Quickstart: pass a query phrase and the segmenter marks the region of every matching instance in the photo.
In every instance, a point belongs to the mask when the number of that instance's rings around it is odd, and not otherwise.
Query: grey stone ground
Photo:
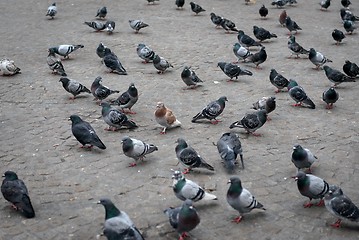
[[[345,222],[341,229],[333,229],[328,225],[336,220],[323,208],[303,209],[302,204],[308,200],[300,195],[294,181],[289,178],[297,172],[290,160],[291,147],[297,142],[310,149],[320,158],[314,167],[314,173],[331,183],[340,185],[348,196],[358,205],[358,134],[357,83],[346,83],[338,87],[340,98],[334,109],[329,112],[321,100],[321,93],[331,85],[322,71],[316,71],[307,59],[288,59],[287,30],[279,26],[277,18],[282,10],[270,7],[270,1],[259,1],[254,5],[244,6],[244,1],[226,0],[197,1],[208,11],[197,16],[192,14],[187,0],[184,10],[175,10],[174,1],[162,0],[153,7],[143,0],[123,1],[97,1],[93,0],[57,1],[59,13],[53,21],[44,16],[50,1],[20,0],[1,0],[0,5],[1,56],[13,59],[22,70],[22,75],[1,78],[1,128],[0,173],[12,169],[27,183],[36,213],[36,219],[25,219],[9,208],[9,204],[2,198],[0,202],[0,239],[95,239],[104,221],[104,208],[93,203],[103,196],[110,197],[119,208],[126,211],[147,239],[176,239],[177,235],[171,228],[163,212],[166,207],[181,205],[171,190],[171,169],[178,168],[174,150],[176,138],[183,137],[217,169],[213,174],[198,169],[187,177],[213,189],[220,200],[216,203],[196,203],[202,223],[190,233],[193,239],[358,239],[358,224]],[[225,173],[214,144],[232,122],[239,120],[257,99],[274,94],[274,87],[268,82],[270,68],[275,68],[287,77],[296,79],[318,106],[315,110],[291,107],[293,102],[286,92],[277,94],[277,110],[271,115],[272,120],[257,132],[264,136],[256,137],[241,134],[246,170],[238,172],[243,184],[267,207],[267,212],[253,211],[238,225],[230,222],[237,214],[226,202],[225,197],[229,175]],[[101,74],[105,85],[125,92],[130,82],[136,83],[141,95],[133,110],[137,112],[133,119],[140,127],[134,131],[106,132],[106,125],[100,117],[100,109],[88,94],[71,102],[59,82],[59,76],[52,75],[46,64],[47,47],[68,43],[84,44],[85,48],[79,50],[63,63],[69,77],[80,81],[89,87],[95,78]],[[339,15],[340,3],[334,0],[328,12],[319,11],[318,1],[299,0],[298,6],[286,7],[288,14],[304,29],[296,38],[306,48],[314,47],[333,60],[332,66],[340,70],[346,58],[358,63],[358,33],[346,38],[341,46],[334,46],[330,32],[335,28],[343,30]],[[237,41],[236,34],[225,34],[223,30],[215,29],[209,18],[211,11],[233,20],[239,28],[252,35],[252,25],[262,26],[277,34],[278,38],[265,43],[269,58],[258,71],[249,64],[241,65],[254,72],[253,77],[243,77],[237,82],[227,83],[225,75],[216,67],[217,61],[235,61],[231,46]],[[91,123],[108,148],[104,151],[95,149],[91,151],[81,149],[71,133],[68,117],[75,113]],[[127,167],[131,160],[123,155],[120,140],[125,134],[158,145],[159,151],[148,156],[145,162],[133,168]],[[218,125],[204,124],[192,124],[190,120],[204,105],[225,94],[229,101]],[[111,48],[120,58],[128,73],[128,77],[106,73],[94,51],[100,41]],[[157,74],[152,64],[142,64],[135,51],[139,42],[144,42],[174,65],[174,69],[162,75]],[[162,101],[173,110],[184,127],[172,130],[162,137],[153,115],[157,101]],[[94,32],[81,22],[94,19],[97,9],[104,5],[109,9],[108,19],[116,20],[116,30],[112,36]],[[205,82],[202,87],[192,91],[184,91],[180,73],[184,65],[190,65]],[[133,18],[141,18],[151,26],[135,35],[126,21]],[[267,20],[259,20],[258,10],[263,2],[268,6],[270,12]],[[359,14],[359,5],[353,0],[352,12]]]

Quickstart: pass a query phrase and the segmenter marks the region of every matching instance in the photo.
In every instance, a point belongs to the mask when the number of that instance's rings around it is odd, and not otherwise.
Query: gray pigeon
[[[28,190],[24,182],[20,179],[18,179],[18,177],[16,173],[12,171],[7,171],[3,174],[4,179],[1,186],[1,191],[5,199],[11,203],[13,208],[21,212],[24,216],[28,218],[32,218],[35,217],[35,212],[30,199],[28,192]]]
[[[233,218],[233,222],[240,223],[243,218],[243,214],[248,213],[254,209],[259,209],[266,210],[262,204],[258,202],[254,196],[246,189],[242,187],[241,181],[239,177],[231,177],[228,183],[230,183],[230,186],[227,192],[226,198],[229,205],[233,208],[239,212],[239,216],[234,219]]]
[[[324,91],[322,95],[322,97],[323,101],[327,104],[326,109],[331,109],[333,108],[333,104],[339,99],[339,93],[332,87],[330,87],[330,88]]]
[[[308,168],[311,173],[311,169],[312,164],[316,161],[317,157],[308,149],[302,147],[301,145],[297,144],[293,146],[293,151],[291,156],[291,160],[295,166],[297,169],[298,167],[298,171],[301,169]]]
[[[140,20],[129,20],[130,27],[135,30],[135,33],[138,33],[140,29],[144,28],[149,26],[149,25]]]
[[[276,6],[278,7],[276,8],[281,8],[287,4],[288,2],[288,0],[274,0],[271,4],[271,5]]]
[[[91,95],[91,91],[83,85],[80,83],[72,79],[70,79],[66,77],[61,77],[59,81],[60,83],[61,81],[63,88],[74,96],[70,98],[70,99],[74,100],[76,96],[83,92],[90,93]]]
[[[118,58],[109,48],[105,48],[105,55],[103,59],[103,62],[106,67],[110,70],[110,72],[116,73],[120,75],[127,75],[127,73],[125,69]]]
[[[325,195],[324,200],[325,205],[328,211],[339,219],[333,224],[330,225],[337,228],[339,228],[341,225],[342,220],[349,220],[355,222],[359,222],[359,209],[351,200],[351,199],[344,194],[341,188],[338,187],[333,185],[334,186],[330,186],[328,193]]]
[[[300,170],[299,170],[296,175],[297,176],[292,177],[297,181],[297,186],[299,191],[303,196],[308,197],[310,201],[309,202],[302,205],[306,208],[313,206],[312,199],[320,199],[319,203],[315,205],[318,206],[323,206],[324,202],[323,198],[325,195],[329,190],[329,184],[324,180],[316,176],[311,174],[307,174]]]
[[[261,27],[255,26],[253,26],[253,33],[256,38],[261,42],[265,40],[273,38],[277,38],[277,35],[269,32],[269,31]]]
[[[177,231],[180,236],[179,240],[184,240],[184,238],[188,236],[187,233],[188,232],[192,230],[200,223],[200,219],[195,208],[193,207],[192,202],[192,201],[188,199],[183,202],[183,203],[181,207],[174,208],[170,207],[163,211],[167,216],[172,227]]]
[[[192,118],[192,122],[194,123],[198,120],[203,119],[208,119],[210,120],[212,124],[216,124],[220,121],[216,119],[223,111],[225,107],[225,103],[227,100],[228,102],[227,97],[223,96],[218,99],[218,100],[210,102],[206,107],[205,107],[197,114]],[[214,120],[214,121],[211,120],[215,119]]]
[[[175,0],[175,5],[176,3],[177,8],[183,9],[184,3],[185,5],[185,0]]]
[[[60,45],[55,47],[49,48],[51,49],[57,54],[64,57],[65,59],[69,58],[69,54],[80,48],[82,48],[85,46],[81,44],[77,44],[79,45]]]
[[[187,167],[183,173],[184,174],[185,174],[189,173],[192,168],[205,168],[211,171],[214,171],[214,168],[205,161],[193,148],[188,145],[184,139],[180,138],[178,138],[176,142],[177,142],[177,146],[175,148],[176,155],[178,159],[183,165]]]
[[[253,74],[251,71],[244,69],[241,68],[236,64],[224,62],[218,62],[217,66],[219,66],[224,73],[229,77],[230,77],[229,81],[233,81],[232,80],[235,76],[236,80],[238,80],[238,76],[243,75],[247,75],[252,76]]]
[[[236,26],[234,22],[228,19],[222,17],[221,19],[220,26],[227,31],[226,32],[226,33],[230,33],[230,31],[234,32],[238,32],[239,31]]]
[[[48,53],[47,59],[47,63],[49,67],[52,71],[53,74],[58,74],[62,76],[67,76],[66,72],[65,72],[64,68],[60,59],[56,57],[55,52],[53,49],[48,49],[49,55]]]
[[[172,177],[173,181],[173,183],[172,187],[175,194],[177,198],[183,201],[187,199],[189,199],[195,202],[202,200],[217,200],[217,197],[214,195],[205,191],[205,190],[196,183],[190,180],[185,178],[182,172],[178,171],[174,171],[174,173]]]
[[[0,75],[7,76],[9,76],[14,75],[19,73],[20,74],[21,69],[15,65],[14,61],[9,59],[4,58],[0,60]]]
[[[193,2],[190,2],[192,12],[193,11],[197,16],[200,12],[207,11],[204,9],[199,5]]]
[[[50,16],[52,20],[54,18],[57,13],[57,8],[56,3],[54,3],[50,5],[47,10],[46,16]]]
[[[81,148],[87,147],[85,146],[88,145],[90,146],[87,148],[93,148],[91,147],[95,146],[101,149],[106,149],[106,147],[104,144],[97,135],[95,131],[89,123],[81,119],[78,115],[72,115],[71,114],[70,119],[72,122],[72,132],[75,138],[82,144]]]
[[[228,132],[223,134],[220,138],[217,143],[217,149],[226,169],[229,173],[233,173],[234,171],[235,166],[238,162],[237,157],[239,154],[243,170],[244,168],[244,164],[243,159],[242,148],[240,140],[238,135],[232,132]]]
[[[235,55],[238,59],[237,64],[239,60],[243,60],[244,63],[246,61],[244,60],[253,54],[246,48],[240,45],[240,43],[235,43],[233,46],[233,51]]]
[[[332,87],[335,87],[344,82],[354,82],[356,81],[355,78],[352,78],[347,76],[338,70],[332,68],[326,65],[323,68],[326,76],[330,81],[334,83],[334,86]]]
[[[135,83],[131,83],[127,91],[121,94],[114,102],[115,104],[119,105],[123,112],[125,113],[132,114],[136,114],[135,112],[131,111],[131,109],[138,100],[138,91],[134,84]],[[127,108],[130,111],[126,111],[123,109]]]
[[[120,92],[116,90],[112,90],[105,86],[101,84],[102,80],[102,77],[98,76],[94,81],[91,86],[91,92],[95,98],[94,100],[100,100],[100,101],[106,98],[110,95],[115,93],[119,93]]]
[[[220,16],[215,14],[216,13],[211,12],[213,13],[210,13],[210,18],[212,22],[212,23],[216,25],[216,28],[220,27],[222,22],[223,17]],[[226,28],[225,30],[227,30]]]
[[[126,115],[117,109],[113,108],[110,104],[106,102],[102,102],[100,105],[102,106],[102,116],[104,120],[109,126],[106,130],[111,131],[115,131],[123,127],[125,127],[129,129],[137,128],[138,127],[135,122],[132,121],[128,119]]]
[[[335,41],[336,41],[336,45],[339,45],[345,37],[345,34],[341,31],[337,29],[334,29],[332,33],[332,36]]]
[[[160,1],[158,0],[147,0],[148,4],[152,3],[154,6],[155,2],[156,1]]]
[[[321,0],[321,2],[319,3],[321,7],[321,10],[327,10],[331,4],[331,0]]]
[[[344,20],[343,26],[347,33],[351,35],[357,27],[354,21],[346,20]]]
[[[147,63],[151,61],[153,61],[154,57],[155,57],[155,53],[151,48],[144,44],[140,43],[137,48],[136,50],[139,57],[144,60],[143,63]]]
[[[107,13],[107,9],[104,5],[103,7],[99,8],[95,17],[97,17],[101,19],[101,18],[104,19],[106,17]]]
[[[290,79],[288,86],[288,92],[290,97],[297,103],[292,106],[298,107],[296,106],[300,106],[309,107],[307,108],[315,109],[315,105],[313,101],[308,97],[304,89],[300,86],[299,86],[295,80]]]
[[[267,114],[266,110],[262,109],[263,110],[259,110],[248,112],[245,115],[242,119],[231,124],[229,128],[231,129],[235,127],[244,128],[248,134],[250,133],[255,136],[259,136],[261,135],[254,132],[264,125],[267,120]]]
[[[101,31],[105,29],[106,27],[104,23],[97,21],[93,21],[89,22],[85,21],[84,24],[85,24],[92,28],[96,31]]]
[[[153,63],[155,68],[157,69],[159,74],[163,74],[167,69],[171,67],[173,68],[172,64],[170,64],[165,58],[158,56],[160,55],[155,55],[153,59]]]
[[[359,68],[357,64],[352,62],[348,60],[345,60],[345,64],[343,65],[343,69],[344,73],[348,75],[349,77],[353,77],[354,78],[358,76],[359,74]]]
[[[115,22],[113,21],[109,21],[111,20],[107,21],[104,25],[104,29],[108,34],[112,34],[115,28]]]
[[[257,46],[261,47],[262,45],[262,44],[256,41],[251,37],[247,35],[241,30],[239,30],[238,33],[237,38],[240,44],[245,47],[248,48],[252,46]]]
[[[131,219],[129,217],[126,212],[120,210],[115,206],[111,200],[106,198],[102,198],[98,203],[104,206],[105,210],[105,220],[103,233],[107,238],[109,240],[120,240],[118,239],[127,240],[144,240],[144,239],[139,230],[135,226]]]
[[[262,47],[261,47],[260,51],[256,53],[255,53],[247,58],[249,63],[250,62],[251,62],[255,64],[257,69],[261,68],[258,66],[267,60],[267,54],[264,46]]]
[[[347,9],[342,8],[341,10],[340,8],[340,14],[341,18],[343,21],[344,22],[346,20],[353,21],[351,22],[359,21],[359,17],[354,15],[352,12]]]
[[[296,32],[293,34],[296,34],[298,30],[302,30],[301,27],[299,27],[297,23],[294,21],[288,16],[287,16],[285,20],[285,25],[288,30],[289,30],[289,31],[291,35],[294,30]]]
[[[199,83],[203,82],[190,67],[185,66],[181,74],[181,77],[184,83],[190,88],[192,88],[192,89],[197,87]]]
[[[296,42],[296,39],[294,35],[292,33],[289,37],[288,43],[287,44],[288,48],[291,52],[291,56],[289,58],[293,55],[296,55],[296,58],[299,58],[299,55],[303,54],[308,56],[309,55],[309,51],[303,48],[300,44]]]
[[[152,144],[148,144],[140,140],[139,140],[126,136],[124,137],[123,137],[121,142],[122,144],[123,153],[128,157],[133,158],[135,161],[140,160],[144,160],[144,159],[146,155],[158,150],[157,146],[156,146]],[[136,162],[130,164],[130,167],[137,166]]]
[[[276,106],[276,97],[262,97],[262,98],[257,101],[258,102],[253,103],[253,109],[258,110],[262,110],[262,109],[266,110],[267,114],[268,114],[273,111],[275,110]],[[267,120],[270,120],[269,116],[267,115]]]
[[[308,56],[310,61],[316,66],[316,69],[320,69],[318,68],[326,63],[331,62],[333,61],[327,58],[321,53],[317,51],[313,48],[310,48],[309,52],[309,56]]]

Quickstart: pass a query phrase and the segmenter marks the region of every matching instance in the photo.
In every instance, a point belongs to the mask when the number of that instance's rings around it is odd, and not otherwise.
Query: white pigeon
[[[19,68],[15,65],[13,60],[10,60],[5,58],[0,60],[0,75],[7,76],[14,75],[18,73],[21,73]]]
[[[54,17],[57,13],[57,8],[56,3],[54,3],[48,7],[46,16],[50,16],[52,20]]]

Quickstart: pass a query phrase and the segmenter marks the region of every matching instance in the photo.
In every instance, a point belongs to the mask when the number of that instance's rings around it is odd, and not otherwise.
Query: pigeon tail
[[[24,216],[28,218],[32,218],[35,217],[35,212],[32,205],[29,197],[25,194],[22,197],[22,201],[17,203],[15,203],[15,206],[21,211]]]
[[[235,127],[244,128],[244,127],[240,121],[237,121],[233,123],[228,127],[231,129]]]
[[[176,121],[175,122],[171,124],[171,128],[180,127],[182,125],[181,122],[176,119]]]
[[[99,139],[95,140],[95,141],[97,141],[92,144],[99,148],[102,149],[106,149],[106,147],[103,142]]]
[[[146,154],[148,154],[158,150],[157,146],[156,146],[152,144],[148,144],[148,151],[147,149]]]
[[[214,168],[209,164],[205,162],[204,161],[203,159],[200,166],[205,168],[211,171],[214,171]]]
[[[192,118],[191,122],[195,123],[197,120],[205,118],[202,113],[203,112],[200,112]]]
[[[134,121],[129,120],[125,122],[122,124],[130,129],[137,128],[138,127]]]
[[[241,69],[241,74],[246,75],[252,76],[254,74],[250,71],[245,69]]]
[[[309,98],[308,98],[304,100],[303,99],[303,103],[307,105],[308,105],[309,108],[314,109],[315,109],[315,105],[313,101]]]
[[[84,85],[82,91],[85,92],[90,93],[91,95],[91,91],[86,87]]]
[[[218,198],[213,194],[206,192],[205,193],[203,199],[204,200],[218,200]]]

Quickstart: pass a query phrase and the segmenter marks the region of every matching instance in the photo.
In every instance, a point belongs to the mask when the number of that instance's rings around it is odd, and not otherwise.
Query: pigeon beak
[[[228,180],[227,184],[230,184],[231,182],[231,180]]]
[[[296,176],[291,177],[296,181],[298,180],[298,177]]]
[[[3,179],[5,176],[6,175],[2,175]]]
[[[97,204],[101,204],[101,201],[96,201],[98,202],[94,202]]]

